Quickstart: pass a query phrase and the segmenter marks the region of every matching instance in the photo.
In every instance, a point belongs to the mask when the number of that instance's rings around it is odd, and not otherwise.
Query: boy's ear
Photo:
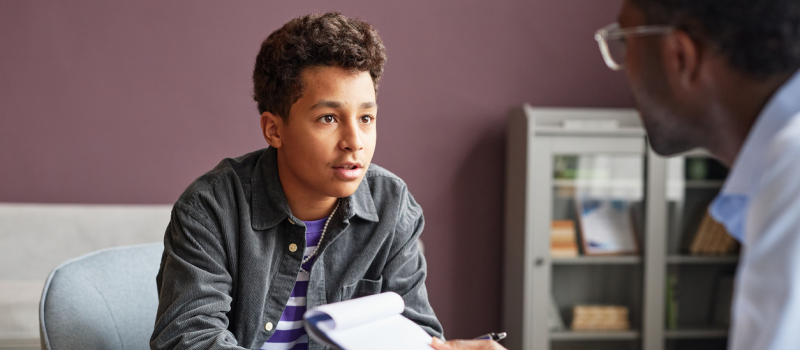
[[[282,141],[281,137],[284,123],[282,118],[276,115],[269,112],[264,112],[261,116],[261,126],[263,135],[265,139],[271,147],[278,148],[282,147]]]

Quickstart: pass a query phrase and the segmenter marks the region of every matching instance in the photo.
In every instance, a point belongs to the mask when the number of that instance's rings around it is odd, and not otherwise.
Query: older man
[[[721,193],[712,204],[711,213],[744,246],[737,278],[729,348],[734,350],[753,349],[765,350],[796,349],[800,346],[800,195],[800,28],[800,0],[625,0],[617,22],[600,30],[597,36],[605,61],[610,68],[625,71],[653,149],[661,155],[671,155],[698,147],[705,148],[731,169]],[[435,349],[500,349],[499,345],[488,342],[454,341],[434,344]]]

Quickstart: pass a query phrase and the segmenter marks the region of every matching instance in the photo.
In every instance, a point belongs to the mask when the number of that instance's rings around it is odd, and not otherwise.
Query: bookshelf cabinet
[[[709,158],[707,154],[696,152],[667,159],[656,155],[648,147],[645,133],[634,109],[581,109],[535,108],[525,105],[511,111],[508,125],[503,314],[504,330],[510,334],[504,344],[510,349],[542,350],[553,349],[637,349],[656,350],[725,348],[727,328],[712,321],[723,307],[710,305],[727,279],[721,281],[717,276],[731,276],[739,260],[734,256],[691,256],[685,250],[687,235],[700,225],[703,211],[722,185],[724,176],[701,176],[710,173],[719,175],[718,166],[696,160]],[[587,198],[603,198],[594,202],[624,207],[631,224],[626,227],[609,215],[611,226],[630,230],[609,240],[621,246],[635,242],[635,252],[598,254],[594,247],[615,245],[576,242],[580,252],[573,256],[551,256],[551,222],[573,220],[577,237],[604,237],[605,232],[586,213]],[[613,305],[627,308],[629,329],[622,331],[571,331],[574,305]],[[551,328],[553,305],[566,328]]]

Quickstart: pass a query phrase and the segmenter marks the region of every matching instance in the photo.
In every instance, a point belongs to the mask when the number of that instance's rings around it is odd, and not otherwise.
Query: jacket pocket
[[[340,301],[352,299],[365,296],[377,294],[381,292],[383,280],[382,275],[378,280],[362,279],[353,284],[347,285],[342,287]]]

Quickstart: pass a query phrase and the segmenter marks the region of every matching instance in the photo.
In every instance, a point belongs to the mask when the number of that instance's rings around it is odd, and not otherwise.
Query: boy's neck
[[[287,191],[286,195],[287,201],[292,214],[299,219],[303,221],[310,221],[319,220],[330,215],[334,208],[337,202],[338,198],[328,197],[323,200],[303,200],[295,198],[294,201]]]
[[[291,213],[297,218],[303,221],[310,221],[322,219],[330,215],[336,205],[338,198],[327,196],[321,196],[313,191],[311,191],[294,177],[289,174],[285,167],[280,167],[280,160],[278,163],[278,175]]]

